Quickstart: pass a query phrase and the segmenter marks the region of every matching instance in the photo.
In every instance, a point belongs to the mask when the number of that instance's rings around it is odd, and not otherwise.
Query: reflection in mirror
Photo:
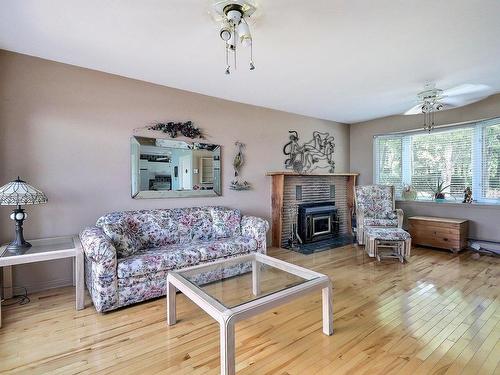
[[[157,198],[203,196],[215,196],[221,194],[220,166],[220,146],[206,143],[191,143],[175,140],[141,137],[131,137],[131,146],[132,198]]]

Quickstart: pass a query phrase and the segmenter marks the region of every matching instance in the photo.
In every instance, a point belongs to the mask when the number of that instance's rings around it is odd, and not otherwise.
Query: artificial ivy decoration
[[[171,138],[176,138],[180,134],[184,136],[192,139],[197,138],[203,138],[201,130],[193,125],[192,121],[188,121],[183,123],[181,122],[175,123],[177,122],[158,123],[154,125],[147,128],[148,130],[159,131],[170,135]]]

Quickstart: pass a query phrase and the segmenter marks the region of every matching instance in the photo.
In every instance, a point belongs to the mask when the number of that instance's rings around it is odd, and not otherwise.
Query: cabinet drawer
[[[459,238],[441,237],[435,236],[431,236],[413,235],[412,233],[412,242],[415,244],[440,248],[449,249],[461,249],[462,247]]]

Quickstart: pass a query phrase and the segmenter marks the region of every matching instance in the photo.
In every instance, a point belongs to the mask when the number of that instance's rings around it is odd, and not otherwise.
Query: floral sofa
[[[366,185],[364,186],[356,186],[355,191],[357,230],[357,240],[360,245],[364,245],[364,229],[368,227],[387,227],[402,228],[404,212],[400,209],[395,209],[395,201],[394,186],[378,185]]]
[[[177,209],[160,209],[116,212],[105,215],[97,220],[96,225],[85,229],[79,234],[85,257],[85,281],[97,311],[104,312],[166,294],[166,276],[169,271],[252,252],[266,253],[266,235],[269,225],[267,221],[256,217],[242,216],[239,210],[220,207],[197,207]],[[208,282],[238,274],[247,270],[226,270],[224,274],[209,274],[204,281]]]

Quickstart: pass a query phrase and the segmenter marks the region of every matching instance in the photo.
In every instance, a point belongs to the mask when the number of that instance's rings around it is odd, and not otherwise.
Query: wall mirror
[[[137,199],[142,198],[204,197],[221,195],[220,153],[221,149],[219,145],[200,143],[192,143],[176,140],[133,136],[131,140],[131,175],[132,197]]]

